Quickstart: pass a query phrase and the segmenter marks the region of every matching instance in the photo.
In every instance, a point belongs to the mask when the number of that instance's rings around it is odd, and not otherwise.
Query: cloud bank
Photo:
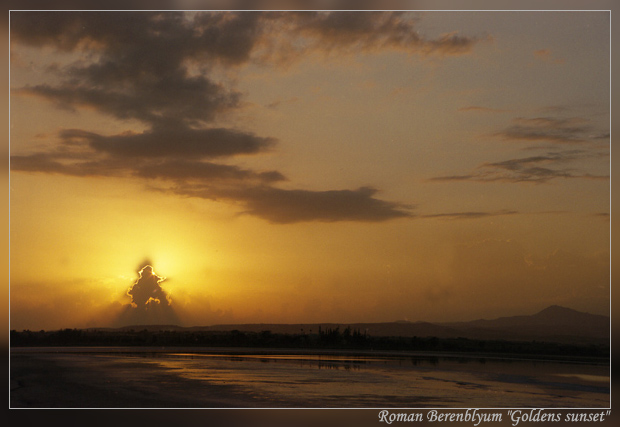
[[[60,130],[54,147],[33,152],[14,154],[11,158],[11,171],[50,173],[81,177],[124,177],[174,182],[173,194],[224,200],[244,207],[242,213],[259,217],[274,223],[290,223],[304,221],[352,221],[375,222],[412,216],[407,205],[378,199],[373,188],[312,190],[285,189],[274,186],[287,180],[281,171],[254,171],[215,161],[233,159],[237,156],[253,156],[276,150],[279,142],[274,137],[257,135],[247,130],[217,126],[219,119],[242,108],[243,95],[225,73],[250,64],[274,67],[289,65],[309,55],[327,58],[332,56],[370,54],[385,51],[436,57],[469,54],[476,44],[490,38],[465,36],[453,33],[427,39],[416,30],[417,21],[414,14],[403,12],[47,12],[24,11],[11,13],[11,40],[14,50],[22,47],[52,49],[74,59],[64,63],[48,64],[49,81],[12,89],[15,95],[32,96],[51,102],[57,107],[71,111],[89,109],[122,121],[139,121],[145,130],[106,135],[81,128]]]

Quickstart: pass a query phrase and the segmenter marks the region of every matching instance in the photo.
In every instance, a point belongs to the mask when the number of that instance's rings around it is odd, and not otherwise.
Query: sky
[[[609,314],[610,270],[610,77],[610,12],[10,12],[10,120],[10,329],[48,329],[170,322],[187,326],[237,323],[383,322],[400,320],[453,321],[534,313],[554,304],[597,314]]]

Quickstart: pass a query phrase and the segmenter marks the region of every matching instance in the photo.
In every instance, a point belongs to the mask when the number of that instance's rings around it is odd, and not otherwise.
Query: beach
[[[82,348],[51,349],[13,349],[11,356],[11,387],[10,402],[12,408],[354,408],[513,407],[599,408],[609,406],[609,366],[535,360],[449,357],[397,357],[378,354],[374,356],[336,353],[330,354],[310,354],[272,350],[265,352],[218,350],[195,352],[180,349]]]

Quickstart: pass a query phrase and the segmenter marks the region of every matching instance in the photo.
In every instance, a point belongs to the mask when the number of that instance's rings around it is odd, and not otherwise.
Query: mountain
[[[585,313],[571,309],[554,305],[547,308],[533,315],[521,316],[503,317],[491,320],[482,319],[469,322],[461,322],[443,323],[442,325],[462,331],[467,337],[483,339],[501,338],[511,340],[540,340],[573,343],[595,343],[608,342],[610,337],[610,317]]]
[[[260,332],[267,331],[284,334],[317,334],[319,330],[326,331],[338,328],[342,333],[347,328],[376,337],[387,336],[413,337],[464,338],[486,340],[532,341],[542,341],[573,344],[609,344],[610,334],[610,317],[590,314],[558,306],[551,306],[535,314],[498,318],[489,320],[483,319],[466,322],[450,322],[438,323],[401,321],[378,323],[324,323],[302,324],[226,324],[207,326],[183,327],[172,325],[137,325],[118,328],[119,330],[178,331],[200,331],[223,332],[236,330],[246,332]]]

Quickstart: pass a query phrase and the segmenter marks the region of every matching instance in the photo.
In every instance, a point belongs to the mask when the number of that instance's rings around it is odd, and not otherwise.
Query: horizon
[[[509,315],[490,319],[486,318],[468,319],[458,320],[446,322],[432,322],[421,319],[415,320],[398,320],[375,322],[339,322],[335,321],[325,322],[315,322],[307,323],[303,322],[287,323],[267,323],[263,322],[257,323],[231,323],[192,325],[170,324],[128,324],[120,326],[99,326],[78,328],[64,327],[53,330],[76,329],[82,329],[86,330],[91,329],[121,329],[147,327],[177,327],[182,329],[205,328],[211,328],[219,326],[257,326],[261,325],[282,326],[326,325],[348,326],[378,324],[406,323],[411,324],[423,323],[435,325],[456,324],[465,324],[480,321],[492,321],[512,318],[533,317],[548,310],[557,308],[585,315],[606,317],[611,320],[611,316],[604,314],[597,314],[576,310],[569,307],[565,307],[556,305],[552,305],[534,313]],[[17,331],[13,328],[10,329]]]
[[[610,318],[610,13],[605,11],[557,12],[483,12],[106,12],[11,12],[10,117],[10,328],[17,330],[116,327],[139,321],[183,325],[424,322],[445,323],[533,314],[554,305]]]

